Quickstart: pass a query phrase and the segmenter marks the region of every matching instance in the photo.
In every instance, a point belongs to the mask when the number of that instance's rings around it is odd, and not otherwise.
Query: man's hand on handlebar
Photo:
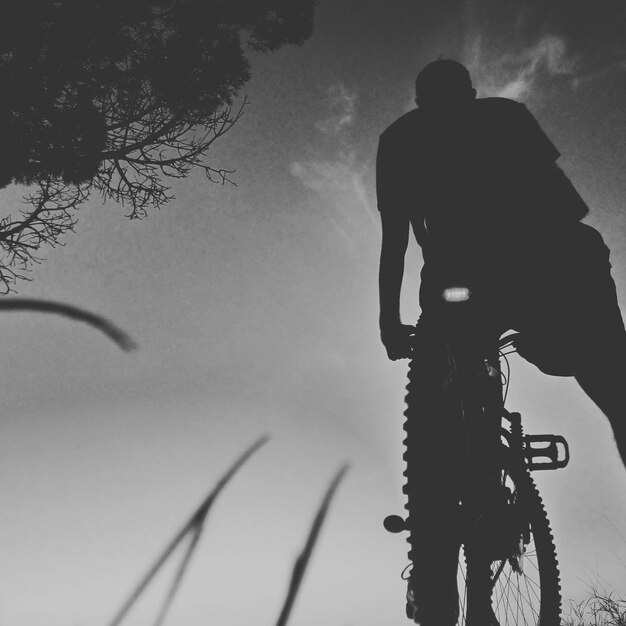
[[[381,327],[381,339],[390,360],[396,360],[408,358],[412,358],[413,354],[412,345],[412,337],[415,333],[415,326],[406,325],[399,323]]]

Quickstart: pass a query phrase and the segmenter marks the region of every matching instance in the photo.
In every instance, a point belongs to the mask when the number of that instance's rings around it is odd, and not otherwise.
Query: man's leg
[[[570,304],[571,311],[564,311],[564,317],[576,319],[576,327],[572,333],[570,351],[574,375],[581,387],[609,419],[622,461],[626,467],[626,331],[618,303],[616,287],[611,275],[610,254],[599,233],[589,226],[581,224],[578,230],[578,255],[575,255],[574,268],[569,277],[569,290],[574,299]]]
[[[598,340],[598,345],[594,345],[592,349],[586,349],[579,354],[578,362],[575,366],[575,377],[582,388],[608,418],[612,428],[615,441],[623,463],[626,468],[626,334],[622,331],[619,335]]]

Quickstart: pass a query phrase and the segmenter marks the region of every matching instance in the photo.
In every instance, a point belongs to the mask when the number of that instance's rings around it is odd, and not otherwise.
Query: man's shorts
[[[626,350],[626,332],[618,304],[615,284],[610,274],[609,250],[598,232],[586,224],[575,222],[550,231],[538,233],[510,248],[504,247],[493,263],[482,261],[472,264],[471,260],[466,265],[474,269],[470,281],[477,285],[484,310],[484,319],[497,326],[500,332],[511,329],[521,332],[518,349],[521,355],[546,373],[553,375],[574,375],[581,363],[610,353],[615,345]],[[426,282],[421,289],[423,317],[428,318],[430,303],[423,295],[439,293],[439,289],[434,286],[439,278],[435,268],[426,268],[422,275]]]

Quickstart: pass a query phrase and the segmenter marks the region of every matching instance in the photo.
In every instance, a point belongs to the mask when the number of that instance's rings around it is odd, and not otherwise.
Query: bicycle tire
[[[507,469],[503,470],[508,481],[514,485],[513,497],[522,498],[525,503],[524,507],[530,527],[530,537],[521,557],[511,556],[490,561],[489,557],[480,554],[480,548],[471,548],[471,542],[463,546],[465,565],[460,558],[458,580],[460,596],[460,626],[490,626],[489,621],[500,626],[508,626],[521,623],[530,626],[559,626],[562,600],[557,556],[552,531],[542,499],[528,469],[524,467],[517,471]],[[488,603],[490,594],[490,613],[486,616],[484,606],[472,606],[473,598],[481,598]]]

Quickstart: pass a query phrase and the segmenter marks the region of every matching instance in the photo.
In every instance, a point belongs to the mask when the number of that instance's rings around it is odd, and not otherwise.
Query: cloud
[[[354,155],[340,154],[338,158],[334,161],[323,160],[317,161],[293,162],[290,168],[291,174],[297,178],[304,186],[315,192],[344,193],[348,193],[353,189],[354,181],[358,178],[358,174],[355,170],[354,163]]]
[[[598,69],[590,69],[587,71],[578,75],[572,80],[572,85],[575,89],[583,85],[606,77],[616,72],[622,72],[626,71],[626,57],[625,59],[613,61]]]
[[[371,196],[372,191],[367,183],[369,173],[367,167],[359,164],[355,151],[346,152],[341,150],[329,158],[314,159],[293,162],[290,167],[290,173],[306,188],[315,193],[316,205],[335,230],[351,253],[357,254],[361,241],[373,233],[377,224]]]
[[[550,34],[544,34],[537,42],[532,45],[498,54],[483,44],[484,38],[480,34],[476,37],[466,51],[464,60],[472,75],[479,96],[497,96],[515,99],[523,99],[531,96],[538,80],[544,75],[574,77],[577,70],[578,60],[568,54],[567,44],[564,38]]]
[[[314,195],[315,206],[343,241],[348,251],[356,257],[360,250],[368,247],[362,245],[366,239],[377,233],[378,220],[373,198],[374,181],[364,159],[360,159],[347,131],[356,120],[358,95],[340,82],[328,87],[326,94],[326,116],[315,123],[320,139],[319,143],[311,148],[312,155],[290,163],[290,174]]]
[[[626,6],[622,0],[604,0],[596,3],[579,0],[528,0],[522,3],[504,3],[500,0],[465,0],[462,15],[465,43],[461,52],[461,60],[468,66],[480,96],[496,95],[518,99],[538,97],[547,88],[547,81],[574,88],[586,83],[626,69],[626,40],[623,36],[623,21],[626,14]]]
[[[318,131],[326,135],[336,135],[353,123],[356,106],[357,97],[356,93],[349,91],[342,82],[329,87],[327,92],[328,106],[330,115],[324,119],[317,122],[315,126]]]

